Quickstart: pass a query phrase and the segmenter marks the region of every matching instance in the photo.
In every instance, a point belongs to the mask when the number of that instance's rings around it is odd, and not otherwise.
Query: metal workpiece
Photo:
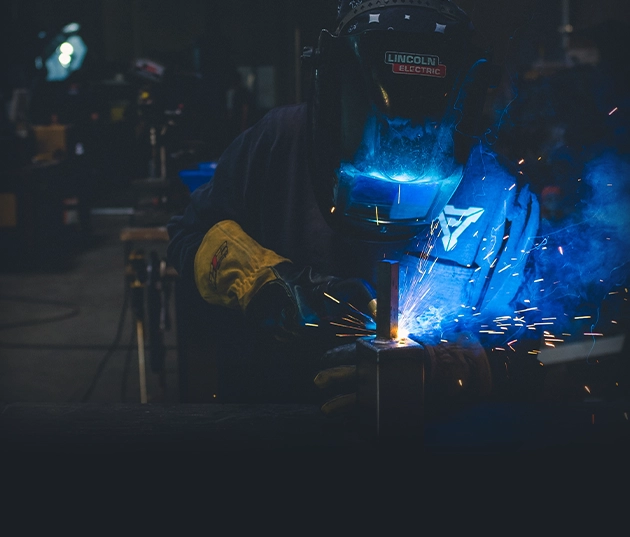
[[[416,444],[422,441],[424,429],[424,350],[423,346],[409,339],[384,341],[377,338],[362,338],[357,341],[357,373],[358,377],[357,400],[360,411],[361,427],[366,434],[381,441],[394,440],[412,440]]]
[[[377,298],[378,302],[376,314],[376,335],[379,340],[392,340],[397,338],[398,334],[399,287],[399,263],[395,261],[383,260],[377,265]]]
[[[376,321],[376,336],[361,338],[357,341],[357,369],[358,379],[357,400],[362,428],[367,435],[375,438],[380,442],[403,440],[411,441],[411,445],[416,446],[422,443],[424,428],[424,347],[411,339],[398,339],[399,269],[399,262],[384,260],[379,263],[377,277],[377,291],[378,301]]]

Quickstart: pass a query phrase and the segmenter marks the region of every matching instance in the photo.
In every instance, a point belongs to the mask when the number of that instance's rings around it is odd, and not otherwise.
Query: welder
[[[407,309],[411,336],[424,344],[429,358],[426,381],[429,395],[479,400],[492,394],[492,368],[481,342],[455,321],[447,331],[424,328],[434,312],[465,305],[470,315],[497,316],[508,306],[512,313],[526,263],[538,225],[538,203],[518,175],[483,143],[482,109],[494,71],[486,48],[479,46],[470,17],[451,0],[340,0],[335,30],[322,30],[317,47],[305,51],[304,61],[312,70],[312,89],[307,103],[277,107],[234,141],[220,157],[213,180],[192,192],[190,206],[169,221],[169,259],[180,275],[178,302],[185,304],[185,316],[177,321],[188,337],[205,342],[218,367],[217,400],[225,402],[297,402],[321,400],[323,386],[312,382],[319,370],[331,366],[352,366],[353,341],[374,332],[376,265],[381,259],[400,261],[402,286],[412,303]],[[416,274],[428,275],[422,286],[413,285]]]

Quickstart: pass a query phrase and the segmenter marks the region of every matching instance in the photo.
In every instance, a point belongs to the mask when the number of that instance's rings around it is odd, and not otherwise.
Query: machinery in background
[[[168,266],[165,259],[152,249],[147,256],[144,249],[140,247],[133,247],[133,243],[157,241],[164,242],[167,236],[164,228],[125,228],[121,233],[121,240],[125,243],[126,264],[125,269],[126,291],[129,295],[137,346],[140,398],[140,403],[147,403],[150,397],[147,391],[147,361],[152,373],[157,376],[159,391],[153,398],[159,399],[165,396],[167,391],[165,366],[167,349],[164,340],[165,334],[172,329],[170,314],[174,283],[177,276],[176,272]],[[145,355],[148,348],[148,361]]]

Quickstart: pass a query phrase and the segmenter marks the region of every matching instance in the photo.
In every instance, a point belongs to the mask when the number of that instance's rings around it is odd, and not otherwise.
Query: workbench
[[[179,404],[170,406],[151,404],[79,404],[13,403],[0,408],[0,449],[7,453],[92,453],[241,452],[267,451],[288,452],[372,452],[383,448],[355,428],[347,418],[338,420],[326,418],[315,405],[271,404],[254,405],[232,404]],[[579,403],[487,403],[471,406],[446,417],[426,422],[423,449],[426,454],[512,454],[519,453],[600,455],[630,453],[630,404],[593,402]],[[403,453],[405,446],[392,446]]]

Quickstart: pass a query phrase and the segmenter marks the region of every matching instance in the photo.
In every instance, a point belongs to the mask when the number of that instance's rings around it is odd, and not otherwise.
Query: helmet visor
[[[459,82],[465,60],[462,56],[463,34],[448,37],[438,32],[426,34],[380,31],[368,31],[358,34],[336,38],[334,57],[345,67],[338,70],[341,102],[341,136],[340,167],[337,171],[336,210],[343,211],[344,217],[376,224],[423,224],[431,222],[455,191],[461,179],[462,164],[455,159],[454,132],[461,115],[457,107]]]

